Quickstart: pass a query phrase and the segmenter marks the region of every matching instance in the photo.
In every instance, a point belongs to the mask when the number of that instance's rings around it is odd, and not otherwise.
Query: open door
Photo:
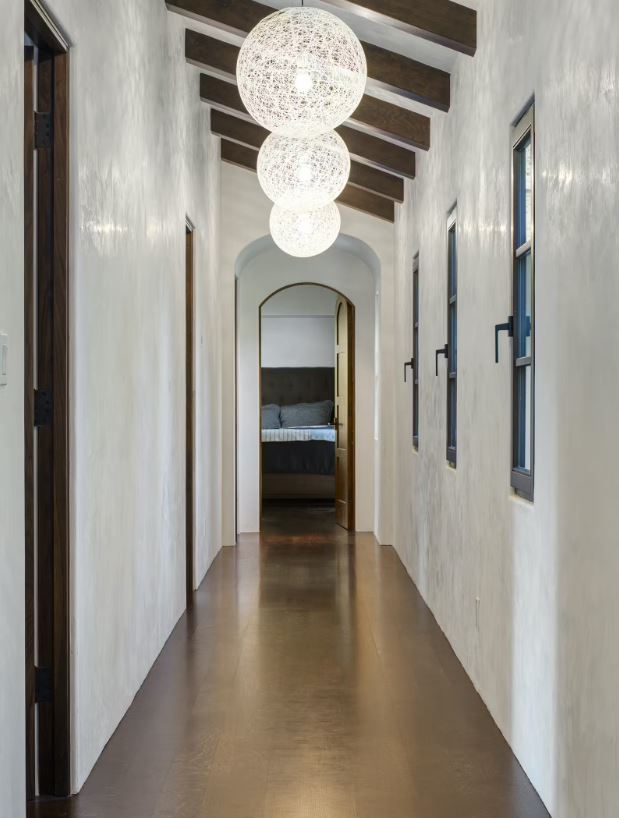
[[[354,358],[354,307],[345,299],[339,296],[336,307],[336,352],[335,395],[336,453],[336,520],[339,525],[349,530],[354,530],[355,525],[354,492],[355,461],[354,444],[354,403],[355,399]]]
[[[33,2],[25,5],[24,96],[24,312],[25,500],[25,640],[26,716],[26,774],[28,799],[38,796],[65,796],[70,793],[69,620],[69,272],[68,260],[69,122],[69,59],[66,45]]]

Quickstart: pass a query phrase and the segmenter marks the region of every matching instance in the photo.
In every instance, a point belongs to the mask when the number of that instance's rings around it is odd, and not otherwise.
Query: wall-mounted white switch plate
[[[0,387],[7,385],[8,379],[8,335],[0,332]]]

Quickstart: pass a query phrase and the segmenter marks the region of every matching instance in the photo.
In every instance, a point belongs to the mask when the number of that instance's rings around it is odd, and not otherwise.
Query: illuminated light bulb
[[[287,254],[297,257],[309,257],[317,255],[328,249],[336,239],[340,231],[341,219],[337,206],[332,202],[325,207],[301,213],[296,211],[284,210],[277,205],[273,206],[270,217],[270,224],[271,234],[276,245]]]
[[[338,197],[346,185],[350,171],[350,157],[345,143],[335,131],[312,138],[292,138],[272,134],[267,137],[259,152],[257,168],[259,182],[268,197],[283,208],[298,211],[315,209],[324,206]]]
[[[361,43],[350,27],[332,13],[313,7],[295,7],[276,11],[260,21],[245,39],[239,53],[236,72],[240,96],[252,117],[269,131],[286,136],[303,137],[315,136],[333,129],[350,117],[363,98],[367,77],[367,63]]]

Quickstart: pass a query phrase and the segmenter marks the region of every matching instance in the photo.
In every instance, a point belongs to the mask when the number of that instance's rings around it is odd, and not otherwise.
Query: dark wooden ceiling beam
[[[211,112],[211,131],[225,139],[237,142],[254,149],[259,149],[268,135],[268,131],[255,123],[247,121],[233,115],[214,109]],[[404,186],[402,178],[356,161],[352,160],[349,180],[350,184],[399,202],[403,202],[404,194]]]
[[[415,153],[403,147],[347,126],[341,126],[336,129],[345,142],[352,157],[360,160],[381,170],[403,176],[411,179],[415,179],[416,158]]]
[[[405,176],[410,179],[415,179],[415,153],[397,145],[342,125],[337,129],[353,158],[396,176]],[[211,110],[211,129],[214,133],[258,149],[270,133],[256,123],[222,111]]]
[[[347,11],[351,11],[368,20],[385,24],[412,35],[417,36],[471,56],[475,54],[477,43],[477,14],[475,10],[450,0],[323,0],[328,4]]]
[[[338,198],[337,202],[393,223],[395,216],[394,201],[376,194],[349,184]],[[234,142],[222,138],[221,145],[221,160],[249,170],[256,171],[258,152],[253,148]]]
[[[431,120],[427,117],[381,100],[365,95],[351,119],[376,135],[393,138],[405,144],[425,150],[430,148],[430,128]],[[206,74],[201,76],[200,89],[202,98],[231,109],[248,113],[242,101],[235,82]]]
[[[383,196],[397,202],[402,203],[404,200],[404,182],[402,178],[359,162],[352,160],[349,180],[349,184]]]
[[[448,73],[372,44],[362,42],[368,65],[368,75],[371,81],[397,95],[420,102],[446,112],[450,105],[450,77]],[[231,30],[244,36],[262,18],[274,10],[251,0],[241,0],[226,6],[216,0],[175,0],[167,3],[168,7],[194,19],[205,20],[225,30]],[[197,32],[188,32],[186,43],[194,54],[186,58],[199,64],[200,57],[213,60],[217,58],[217,54],[211,58],[210,49],[217,50],[209,40],[215,40]],[[223,43],[227,68],[219,68],[235,75],[237,46]]]

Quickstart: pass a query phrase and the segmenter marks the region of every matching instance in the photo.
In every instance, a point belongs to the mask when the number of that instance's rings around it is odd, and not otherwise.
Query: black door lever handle
[[[415,365],[414,358],[409,359],[411,360],[405,362],[404,365],[404,382],[408,381],[407,380],[407,367],[410,367],[412,371],[413,369],[414,371]]]
[[[513,337],[513,316],[509,316],[507,322],[495,325],[495,362],[499,364],[499,345],[498,340],[499,332],[503,331],[507,332],[509,337]]]
[[[447,360],[448,356],[448,344],[445,344],[443,348],[437,349],[435,352],[435,373],[438,377],[438,359],[439,355],[443,355]]]

